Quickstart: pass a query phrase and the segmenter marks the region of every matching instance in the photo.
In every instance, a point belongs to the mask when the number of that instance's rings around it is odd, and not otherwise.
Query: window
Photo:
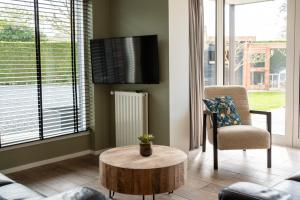
[[[264,85],[265,83],[265,72],[251,72],[251,85]]]
[[[222,0],[216,1],[217,7],[216,17],[217,25],[216,56],[217,54],[217,81],[218,85],[241,85],[247,88],[250,109],[257,110],[265,110],[272,112],[272,138],[275,143],[292,146],[300,147],[299,104],[299,50],[300,45],[299,41],[300,33],[300,5],[299,1],[293,0]],[[265,116],[252,115],[252,124],[265,129]]]
[[[251,55],[250,56],[251,67],[259,68],[261,67],[265,67],[266,54],[264,53],[254,53]]]
[[[89,55],[90,23],[90,4],[85,0],[0,0],[0,124],[0,147],[2,147],[64,135],[77,133],[88,130],[89,124],[88,110],[89,102],[89,93],[88,89],[89,81],[88,75],[90,71]]]
[[[205,0],[203,1],[204,7],[204,82],[206,86],[209,85],[214,85],[218,82],[216,82],[217,78],[216,61],[216,38],[215,40],[216,34],[216,17],[215,19],[216,11],[216,1],[214,0]]]
[[[262,0],[253,1],[249,0],[238,1],[230,0],[225,0],[224,3],[224,40],[225,38],[224,47],[225,51],[224,80],[224,85],[242,85],[246,88],[248,92],[250,108],[256,110],[266,110],[272,112],[272,129],[274,134],[284,135],[287,131],[285,129],[286,121],[285,117],[286,109],[286,100],[287,90],[286,85],[287,81],[286,72],[288,68],[287,49],[288,38],[287,37],[288,24],[287,19],[289,0],[274,0],[270,1]],[[253,125],[265,128],[265,120],[261,117],[255,116],[252,121]]]

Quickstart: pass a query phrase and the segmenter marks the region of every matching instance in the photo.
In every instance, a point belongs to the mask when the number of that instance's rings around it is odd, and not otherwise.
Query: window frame
[[[27,141],[23,140],[22,133],[20,139],[11,143],[2,143],[0,133],[0,151],[13,148],[16,146],[27,146],[33,144],[57,140],[57,138],[62,138],[79,136],[89,134],[89,127],[88,123],[89,117],[88,108],[89,102],[87,102],[89,97],[88,96],[89,92],[87,88],[90,82],[88,77],[90,73],[88,69],[84,70],[84,75],[80,77],[78,82],[77,73],[82,73],[81,69],[77,70],[76,60],[77,56],[76,45],[80,43],[82,51],[83,61],[81,67],[86,68],[88,64],[85,57],[87,56],[86,51],[89,51],[89,46],[88,42],[86,32],[89,32],[87,25],[85,19],[90,17],[90,9],[84,7],[91,2],[82,0],[82,8],[80,9],[81,15],[82,27],[81,26],[82,32],[78,35],[76,28],[76,24],[78,8],[76,8],[77,0],[70,0],[70,23],[71,31],[70,35],[71,47],[71,51],[72,75],[72,84],[73,106],[73,110],[74,128],[73,132],[67,133],[63,133],[45,138],[44,136],[43,93],[43,85],[42,81],[43,77],[42,70],[41,43],[40,13],[39,6],[39,0],[32,0],[34,24],[34,29],[33,27],[35,38],[34,42],[35,44],[35,51],[36,83],[37,91],[35,95],[37,96],[38,118],[37,122],[38,126],[39,138],[33,139]],[[79,111],[84,121],[85,129],[83,130],[79,130]],[[79,98],[84,98],[84,104],[79,108]],[[76,41],[77,36],[81,36],[81,42]],[[84,90],[80,91],[82,87],[84,87]],[[82,133],[79,135],[76,133]]]
[[[300,62],[299,49],[300,45],[296,42],[300,31],[300,23],[296,23],[300,20],[300,13],[295,11],[300,11],[300,3],[295,0],[287,0],[288,4],[287,13],[288,11],[287,20],[287,47],[288,51],[287,64],[287,74],[290,74],[290,78],[287,78],[286,89],[287,87],[286,96],[286,105],[290,105],[286,112],[286,116],[292,116],[290,120],[286,120],[285,124],[286,130],[286,136],[275,135],[272,139],[275,144],[277,144],[295,147],[300,147],[300,110],[299,102],[300,97],[299,93],[299,68],[293,66],[298,66]],[[217,47],[216,51],[217,59],[217,85],[226,85],[225,80],[225,47],[225,12],[225,0],[217,1],[217,15],[216,19],[217,37],[216,41]]]

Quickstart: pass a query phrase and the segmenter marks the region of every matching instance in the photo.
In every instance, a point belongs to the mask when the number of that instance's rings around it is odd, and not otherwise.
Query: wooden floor
[[[167,200],[165,199],[180,200],[213,200],[217,199],[218,191],[223,187],[232,183],[240,181],[248,181],[270,186],[274,185],[284,178],[300,170],[300,150],[292,149],[278,146],[274,146],[273,151],[273,165],[272,169],[267,169],[266,164],[266,150],[248,150],[247,152],[239,151],[221,151],[219,155],[220,162],[218,171],[213,171],[212,160],[212,148],[208,145],[208,152],[204,153],[198,150],[190,152],[188,167],[188,179],[186,185],[177,190],[171,195],[165,194],[157,195],[156,199]],[[23,184],[35,190],[48,196],[71,189],[78,186],[86,186],[94,188],[107,194],[107,190],[99,185],[98,180],[98,157],[90,155],[35,168],[17,173],[9,174],[8,176]],[[116,194],[114,199],[122,200],[137,199],[143,199],[139,196],[135,196]],[[151,196],[147,196],[147,199],[152,199]]]

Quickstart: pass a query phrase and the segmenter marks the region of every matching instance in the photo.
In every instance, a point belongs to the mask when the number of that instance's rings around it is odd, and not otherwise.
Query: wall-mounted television
[[[92,74],[94,84],[159,84],[159,69],[158,46],[158,39],[157,35],[147,35],[145,36],[121,37],[117,38],[95,39],[90,42],[91,52]]]

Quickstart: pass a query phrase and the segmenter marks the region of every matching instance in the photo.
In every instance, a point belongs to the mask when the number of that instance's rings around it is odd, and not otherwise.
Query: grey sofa
[[[62,193],[49,197],[47,197],[44,195],[34,191],[23,185],[16,182],[4,175],[0,173],[0,200],[42,200],[40,199],[47,200],[105,200],[109,199],[104,196],[104,195],[97,191],[87,187],[81,187],[75,188],[72,190]]]
[[[259,185],[253,183],[241,182],[233,184],[227,187],[220,191],[219,196],[219,200],[300,200],[300,171],[292,176],[282,181],[274,186],[270,188]]]

